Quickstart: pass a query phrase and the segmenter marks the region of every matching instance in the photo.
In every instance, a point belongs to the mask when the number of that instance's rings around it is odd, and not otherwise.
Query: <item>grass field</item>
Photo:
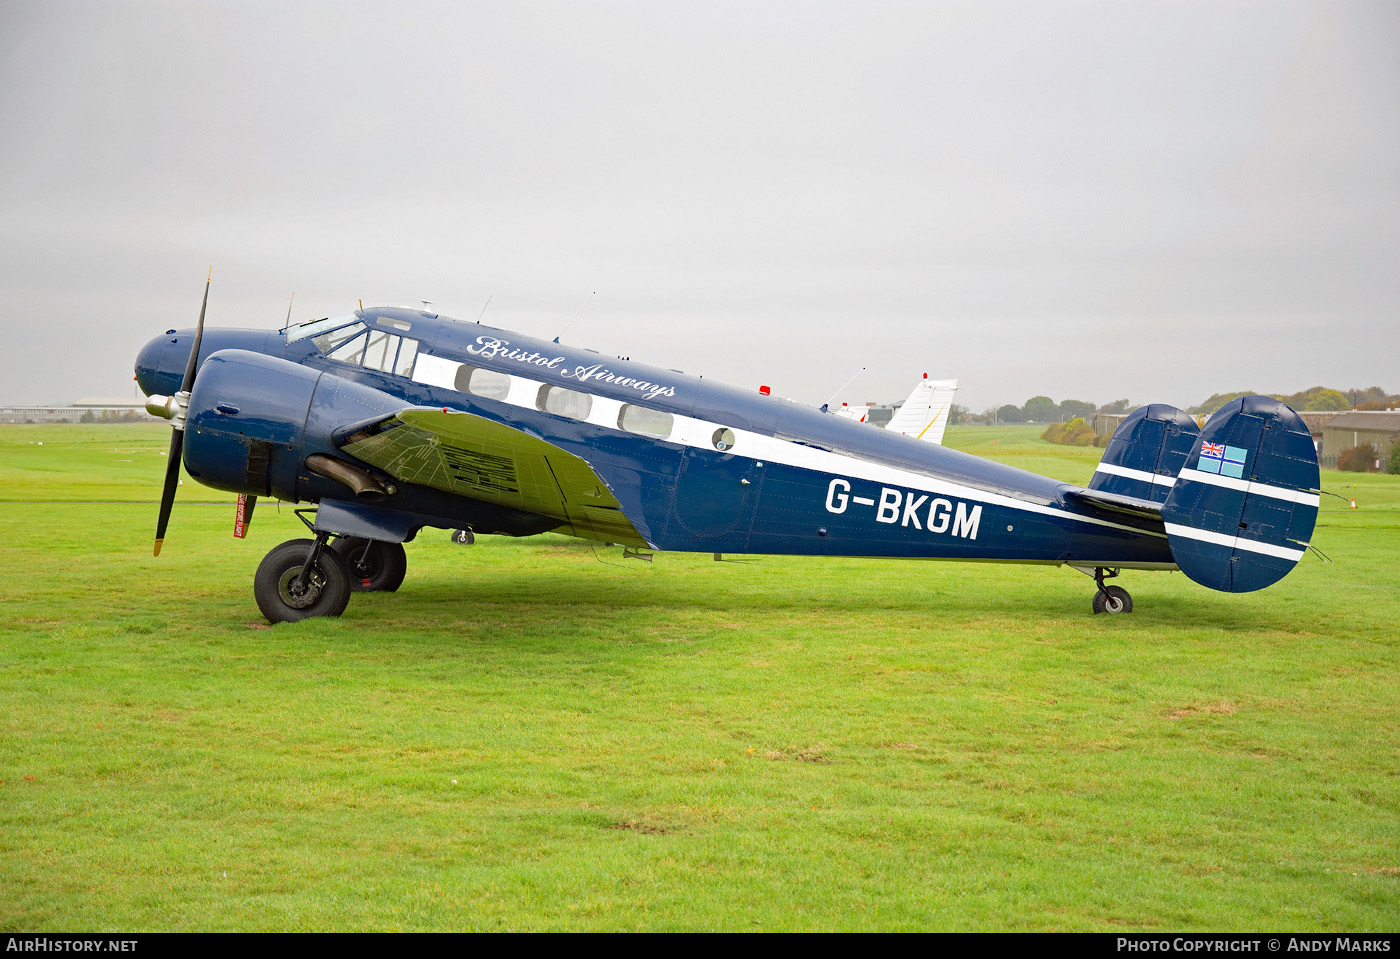
[[[270,546],[304,532],[289,510],[261,505],[247,541],[233,540],[231,499],[186,481],[161,558],[149,555],[169,429],[159,426],[0,426],[0,929],[13,930],[649,929],[1394,930],[1400,927],[1400,575],[1400,477],[1324,473],[1325,488],[1358,500],[1357,511],[1327,496],[1315,542],[1335,563],[1310,556],[1277,587],[1239,597],[1210,592],[1177,574],[1125,573],[1137,610],[1127,617],[1091,616],[1092,582],[1072,570],[891,561],[757,558],[740,564],[663,553],[649,566],[557,535],[456,546],[431,529],[409,546],[409,576],[397,595],[356,595],[344,617],[268,628],[251,599],[251,573]],[[1087,482],[1100,451],[1054,447],[1015,427],[951,429],[949,444],[1073,482]]]

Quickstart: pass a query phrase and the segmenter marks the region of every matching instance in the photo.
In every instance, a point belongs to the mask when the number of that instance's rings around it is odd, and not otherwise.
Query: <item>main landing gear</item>
[[[354,537],[340,537],[331,546],[343,558],[349,577],[351,590],[355,592],[366,591],[394,592],[401,585],[406,573],[406,554],[402,544],[377,541]]]
[[[314,617],[342,615],[353,591],[395,591],[403,581],[406,571],[406,555],[403,545],[352,537],[333,537],[329,532],[317,532],[315,539],[296,539],[285,542],[271,550],[260,564],[254,578],[254,594],[258,607],[270,622],[292,622]]]
[[[264,616],[271,622],[292,622],[319,616],[339,616],[347,606],[351,591],[350,580],[344,562],[335,550],[327,548],[328,533],[319,533],[315,540],[299,539],[287,541],[271,550],[260,564],[254,578],[255,599]]]
[[[1119,586],[1105,584],[1105,578],[1116,578],[1120,570],[1097,567],[1094,572],[1093,576],[1099,588],[1093,599],[1093,610],[1094,614],[1107,613],[1114,614],[1132,612],[1133,604],[1131,597],[1125,589]]]

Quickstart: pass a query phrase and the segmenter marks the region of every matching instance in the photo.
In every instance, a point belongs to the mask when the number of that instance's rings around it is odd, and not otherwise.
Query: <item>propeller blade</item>
[[[159,556],[161,551],[179,481],[184,437],[183,426],[177,426],[173,428],[154,544],[154,555]],[[197,369],[212,273],[212,265],[207,278],[203,299],[190,354],[182,380],[181,393],[189,394],[193,386]]]
[[[198,363],[198,356],[201,343],[210,284],[212,277],[212,266],[208,276],[202,304],[191,351],[182,382],[181,390],[188,393],[192,388]]]
[[[173,431],[168,457],[167,467],[157,524],[153,555],[159,556],[161,550],[179,481],[184,433],[177,429]]]

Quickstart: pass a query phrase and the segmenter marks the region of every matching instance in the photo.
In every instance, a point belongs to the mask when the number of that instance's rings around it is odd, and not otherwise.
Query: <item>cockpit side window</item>
[[[357,365],[361,363],[365,346],[366,336],[361,333],[330,349],[326,355],[331,359]]]
[[[396,375],[411,376],[418,347],[418,341],[410,338],[403,338],[393,370]]]
[[[418,349],[418,341],[370,328],[359,322],[320,334],[311,340],[318,350],[331,359],[401,376],[411,376]]]
[[[378,330],[371,330],[368,336],[367,343],[362,363],[366,368],[380,370],[392,367],[398,344],[398,337]]]
[[[363,332],[366,328],[363,323],[356,322],[344,327],[314,336],[312,341],[316,348],[324,354],[331,355],[341,346],[354,337]]]

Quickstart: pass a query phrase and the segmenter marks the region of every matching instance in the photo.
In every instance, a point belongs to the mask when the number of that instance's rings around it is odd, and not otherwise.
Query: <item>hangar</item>
[[[1369,443],[1375,446],[1382,464],[1386,462],[1395,443],[1400,436],[1400,410],[1385,411],[1353,411],[1340,414],[1328,422],[1323,429],[1323,445],[1320,458],[1322,467],[1330,468],[1335,467],[1339,456],[1347,450]]]

